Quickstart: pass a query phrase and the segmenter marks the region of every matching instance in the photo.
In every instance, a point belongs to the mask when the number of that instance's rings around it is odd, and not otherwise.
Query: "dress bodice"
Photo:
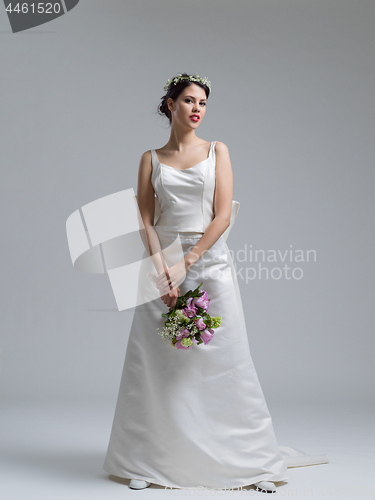
[[[182,232],[194,231],[203,233],[214,218],[214,208],[213,204],[215,187],[215,172],[216,162],[215,147],[216,141],[212,141],[208,157],[204,160],[193,166],[186,169],[178,169],[159,162],[155,149],[151,149],[152,159],[152,172],[151,181],[158,199],[160,210],[160,215],[155,225],[162,226],[171,230]]]

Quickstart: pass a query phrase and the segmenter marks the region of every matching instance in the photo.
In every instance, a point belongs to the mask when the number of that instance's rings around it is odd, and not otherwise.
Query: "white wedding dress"
[[[286,481],[288,477],[287,467],[326,462],[324,455],[320,461],[303,461],[303,452],[284,447],[283,453],[276,440],[272,420],[258,378],[250,352],[240,293],[234,268],[223,234],[203,257],[191,267],[180,287],[181,295],[203,283],[200,290],[206,290],[211,301],[208,312],[212,316],[222,316],[221,325],[208,345],[200,345],[186,350],[173,348],[158,335],[157,328],[163,328],[165,320],[160,314],[169,310],[160,298],[136,307],[129,337],[112,429],[103,470],[119,477],[140,479],[163,486],[181,488],[205,487],[210,488],[228,488],[245,487],[259,481]],[[153,166],[152,181],[160,208],[160,215],[156,224],[162,245],[167,246],[180,236],[184,255],[198,241],[213,218],[213,199],[215,184],[215,141],[212,141],[208,158],[189,169],[179,170],[159,162],[156,151],[151,149]]]

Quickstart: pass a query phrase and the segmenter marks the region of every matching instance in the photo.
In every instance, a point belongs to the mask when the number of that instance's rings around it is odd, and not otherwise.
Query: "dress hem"
[[[162,483],[154,478],[138,475],[136,476],[126,472],[111,472],[104,467],[102,467],[104,471],[111,475],[121,478],[126,479],[137,479],[146,481],[153,484],[167,488],[182,489],[182,490],[189,489],[200,489],[205,488],[211,490],[222,490],[224,489],[229,490],[233,489],[242,488],[246,486],[253,486],[255,482],[266,481],[270,481],[276,483],[289,480],[289,476],[284,476],[280,479],[275,479],[273,474],[267,473],[261,474],[250,480],[253,482],[227,487],[216,488],[203,486],[180,486],[168,484],[168,485]],[[126,474],[125,476],[122,474]]]

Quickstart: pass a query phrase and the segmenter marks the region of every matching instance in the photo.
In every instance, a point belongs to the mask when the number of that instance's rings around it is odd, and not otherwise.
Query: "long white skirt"
[[[136,307],[130,332],[111,434],[103,470],[118,477],[142,479],[158,485],[179,488],[234,488],[247,486],[259,481],[284,481],[288,479],[287,468],[276,440],[271,417],[251,357],[240,294],[232,260],[222,235],[208,252],[191,267],[180,287],[181,295],[203,283],[199,290],[206,290],[210,300],[209,315],[222,317],[221,325],[208,345],[194,345],[192,349],[180,350],[173,348],[159,336],[157,328],[163,329],[165,320],[160,314],[169,310],[160,298]],[[180,233],[184,255],[195,245],[203,234],[197,233]],[[176,236],[162,236],[171,242]]]

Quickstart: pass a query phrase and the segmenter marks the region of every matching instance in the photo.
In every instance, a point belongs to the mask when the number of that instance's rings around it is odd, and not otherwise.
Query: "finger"
[[[157,276],[158,281],[162,279],[168,278],[169,280],[170,276],[169,271],[167,268],[163,268],[165,269]]]
[[[170,279],[165,277],[164,278],[159,280],[157,284],[157,287],[159,288],[168,287],[166,286],[170,287],[169,286]]]
[[[168,287],[161,289],[160,292],[161,295],[168,295],[168,294],[170,290],[170,288]]]
[[[166,277],[165,282],[165,286],[171,288],[171,276],[169,270],[170,269],[165,269],[165,273]]]
[[[159,276],[156,280],[155,282],[156,282],[157,287],[159,287],[168,280],[166,278],[163,274],[163,276]]]
[[[165,272],[166,271],[161,271],[163,272],[159,272],[161,273],[157,275],[156,279],[157,283],[161,283],[159,282],[167,278],[167,276]]]
[[[157,286],[157,287],[161,293],[162,291],[163,290],[167,288],[167,285],[169,289],[169,285],[166,284],[168,283],[162,283],[158,285]]]

